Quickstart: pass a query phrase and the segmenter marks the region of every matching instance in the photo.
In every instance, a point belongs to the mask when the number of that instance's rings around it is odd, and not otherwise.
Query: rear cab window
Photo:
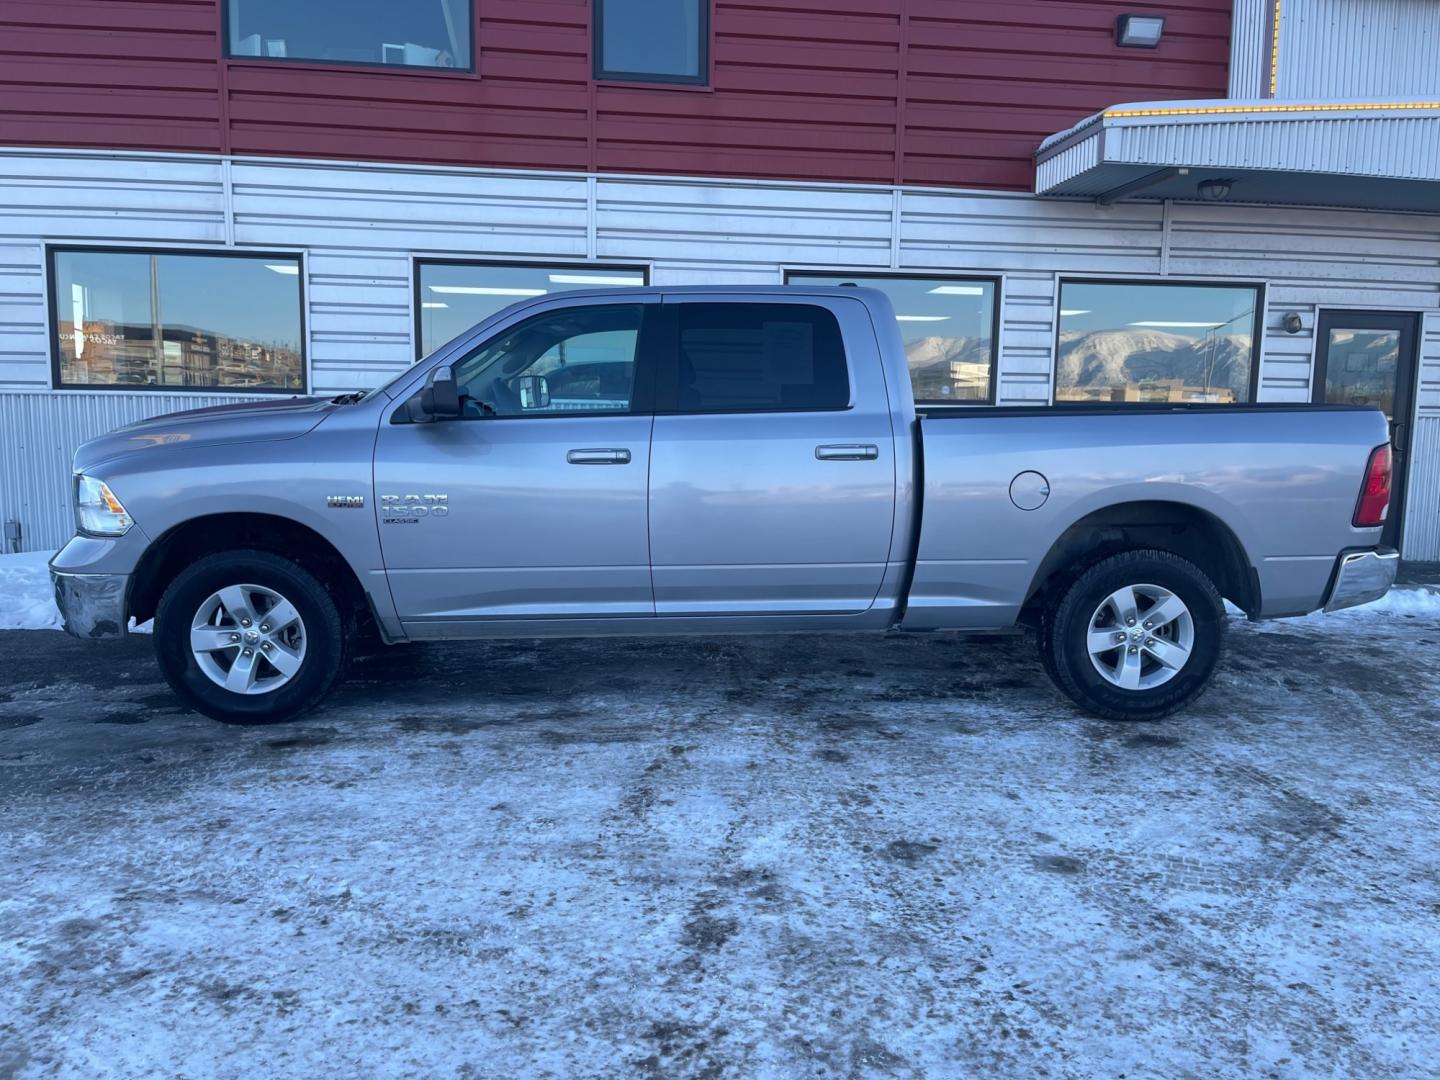
[[[834,314],[823,306],[800,303],[722,303],[688,302],[676,304],[673,359],[661,366],[657,398],[660,411],[682,413],[716,413],[845,410],[851,406],[851,388],[841,330]]]

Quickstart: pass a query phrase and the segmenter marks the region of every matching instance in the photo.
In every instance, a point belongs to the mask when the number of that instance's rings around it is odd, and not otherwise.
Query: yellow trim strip
[[[1272,99],[1276,97],[1278,78],[1278,61],[1280,46],[1281,7],[1282,0],[1275,0],[1274,5],[1272,24],[1272,40],[1269,87],[1269,95]]]
[[[1260,104],[1152,109],[1113,109],[1104,111],[1102,115],[1105,119],[1116,118],[1221,114],[1242,113],[1295,113],[1410,110],[1440,110],[1440,101],[1421,101],[1416,102],[1364,103],[1339,102],[1326,104]]]

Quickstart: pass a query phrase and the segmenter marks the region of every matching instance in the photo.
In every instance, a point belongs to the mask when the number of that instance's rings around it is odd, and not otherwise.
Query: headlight
[[[79,473],[76,478],[76,518],[79,531],[85,534],[111,537],[124,535],[134,522],[119,500],[105,482]]]

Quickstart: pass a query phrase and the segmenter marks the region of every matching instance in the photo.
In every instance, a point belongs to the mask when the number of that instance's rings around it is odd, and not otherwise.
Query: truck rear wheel
[[[164,592],[155,616],[154,643],[160,669],[176,694],[195,710],[223,722],[246,724],[275,723],[291,719],[318,705],[333,687],[344,669],[349,638],[341,612],[328,589],[307,570],[282,556],[255,550],[235,550],[207,556],[181,571]]]
[[[1060,592],[1044,612],[1039,640],[1044,666],[1059,689],[1080,707],[1097,716],[1119,720],[1155,720],[1188,706],[1206,690],[1222,654],[1226,624],[1223,601],[1211,580],[1197,566],[1167,551],[1140,549],[1115,554],[1091,566]]]

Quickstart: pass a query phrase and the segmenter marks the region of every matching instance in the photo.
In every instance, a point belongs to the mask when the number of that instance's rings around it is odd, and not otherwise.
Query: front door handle
[[[827,461],[853,461],[876,460],[879,455],[879,448],[874,444],[828,444],[815,447],[815,455],[818,460]]]
[[[625,465],[631,462],[631,451],[623,448],[589,448],[587,449],[573,449],[567,452],[566,458],[568,463],[578,465]]]

